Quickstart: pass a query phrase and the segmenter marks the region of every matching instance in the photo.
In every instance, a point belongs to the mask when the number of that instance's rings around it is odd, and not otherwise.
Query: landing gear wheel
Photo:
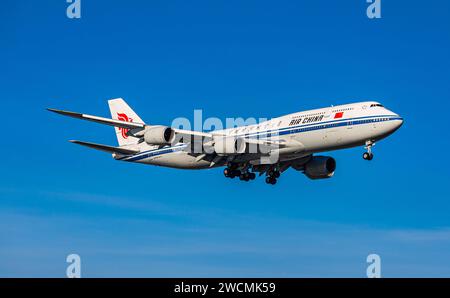
[[[254,180],[256,178],[256,174],[254,173],[249,173],[249,176],[250,180]]]
[[[244,181],[248,181],[250,180],[250,176],[249,173],[243,173],[239,176],[240,180]]]
[[[277,181],[276,178],[275,178],[271,176],[265,178],[267,179],[265,180],[267,184],[270,184],[275,185]]]
[[[225,177],[233,179],[234,178],[237,176],[240,176],[240,171],[231,169],[229,168],[225,168],[223,172]]]
[[[365,152],[363,155],[363,159],[368,160],[369,160],[369,161],[373,159],[373,154],[371,153]]]

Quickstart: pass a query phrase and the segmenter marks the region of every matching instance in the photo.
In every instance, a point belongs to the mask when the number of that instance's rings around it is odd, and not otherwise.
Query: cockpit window
[[[383,105],[379,104],[371,104],[370,107],[383,107]]]

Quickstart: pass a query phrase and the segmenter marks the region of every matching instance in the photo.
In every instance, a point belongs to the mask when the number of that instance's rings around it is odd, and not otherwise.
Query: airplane
[[[299,112],[275,118],[256,124],[206,132],[185,130],[162,125],[154,125],[146,124],[129,106],[122,98],[108,100],[112,119],[97,116],[54,109],[47,110],[63,115],[107,125],[114,127],[119,147],[74,140],[69,142],[110,153],[115,160],[183,169],[205,169],[225,166],[223,173],[226,178],[238,178],[243,181],[255,180],[257,172],[259,176],[266,175],[265,183],[274,185],[281,174],[289,168],[302,172],[310,179],[325,179],[333,176],[336,168],[336,162],[333,157],[318,155],[318,153],[360,146],[365,146],[364,159],[369,161],[373,159],[372,147],[379,141],[390,135],[402,126],[403,118],[374,101],[359,102]]]

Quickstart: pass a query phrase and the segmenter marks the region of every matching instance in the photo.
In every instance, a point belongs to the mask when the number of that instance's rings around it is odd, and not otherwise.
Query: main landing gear
[[[277,178],[279,178],[281,174],[280,173],[276,168],[275,170],[271,170],[267,172],[267,176],[265,181],[266,181],[267,184],[275,185],[277,181]]]
[[[225,177],[230,178],[234,178],[238,177],[242,181],[248,181],[256,179],[256,175],[254,172],[250,172],[251,166],[247,165],[237,164],[231,163],[225,168],[223,172]],[[272,167],[266,173],[266,180],[265,178],[266,183],[272,185],[276,184],[278,178],[280,177],[281,173],[277,165]]]
[[[363,154],[363,159],[367,160],[371,160],[373,159],[373,155],[371,149],[373,145],[374,147],[375,143],[371,141],[366,141],[366,144],[365,149],[368,151]]]
[[[256,174],[252,172],[249,172],[248,169],[238,170],[240,169],[233,169],[232,167],[228,167],[224,169],[224,176],[228,178],[232,178],[239,177],[240,180],[243,181],[248,181],[253,180],[256,178]]]

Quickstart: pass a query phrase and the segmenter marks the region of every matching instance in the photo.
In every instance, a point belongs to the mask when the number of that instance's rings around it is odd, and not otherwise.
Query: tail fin
[[[112,99],[108,101],[109,106],[112,118],[112,119],[130,122],[139,123],[144,123],[140,117],[134,112],[122,98],[118,98],[116,99]],[[127,135],[128,129],[124,128],[115,127],[115,131],[118,142],[120,146],[137,144],[140,139]]]

